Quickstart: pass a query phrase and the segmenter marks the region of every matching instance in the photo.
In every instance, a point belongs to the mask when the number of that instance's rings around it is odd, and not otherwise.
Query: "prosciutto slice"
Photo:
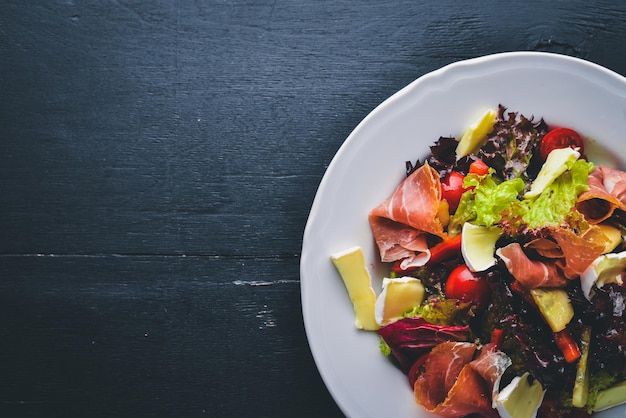
[[[430,257],[426,234],[413,228],[386,218],[378,218],[375,222],[371,222],[371,228],[376,241],[378,245],[382,262],[391,262],[405,258],[406,265],[401,266],[404,270],[412,264],[423,265]]]
[[[590,223],[595,224],[599,223],[613,216],[615,211],[626,212],[626,172],[603,166],[597,166],[590,175],[588,179],[589,190],[585,191],[579,196],[576,207],[579,212],[581,212]]]
[[[529,259],[519,243],[513,243],[498,249],[496,253],[504,262],[510,274],[526,288],[530,289],[540,287],[564,287],[567,282],[567,278],[562,274],[554,260],[536,261]]]
[[[495,252],[503,261],[512,276],[528,289],[539,287],[564,287],[568,281],[579,277],[604,251],[607,237],[598,227],[592,226],[581,234],[577,234],[570,228],[550,228],[549,233],[549,238],[539,238],[526,244],[526,248],[532,249],[546,259],[542,261],[530,259],[519,243],[513,243],[499,249]]]
[[[414,390],[416,401],[430,412],[446,417],[460,417],[475,414],[482,417],[499,417],[492,405],[492,393],[496,393],[501,376],[504,371],[510,364],[510,359],[504,354],[492,348],[483,347],[478,357],[474,360],[478,348],[474,343],[446,342],[435,347],[428,356],[422,367],[422,371],[415,381]]]
[[[537,238],[527,243],[524,247],[533,249],[536,252],[543,257],[550,258],[563,258],[563,252],[559,245],[554,241],[550,239],[546,238]]]
[[[599,227],[593,225],[582,233],[578,234],[569,228],[553,227],[545,229],[550,238],[538,238],[527,243],[524,248],[531,249],[538,253],[540,256],[551,259],[555,259],[557,265],[565,277],[569,279],[574,279],[584,272],[591,264],[594,260],[604,252],[606,243],[608,239]]]
[[[469,364],[487,383],[492,389],[491,395],[492,403],[492,408],[496,408],[496,398],[499,392],[500,381],[506,369],[512,365],[512,360],[503,352],[497,349],[495,344],[490,343],[483,346],[478,357]]]
[[[427,234],[445,237],[442,225],[438,217],[441,198],[441,183],[438,173],[426,163],[416,170],[401,183],[390,197],[372,210],[369,215],[369,222],[383,262],[391,262],[405,258],[412,265],[423,265],[430,257],[426,243]]]
[[[577,277],[581,274],[592,264],[594,260],[604,252],[605,244],[608,239],[598,227],[592,227],[580,234],[576,234],[573,230],[566,228],[559,228],[551,231],[551,235],[563,252],[563,257],[556,262],[559,267],[566,278],[571,280]]]

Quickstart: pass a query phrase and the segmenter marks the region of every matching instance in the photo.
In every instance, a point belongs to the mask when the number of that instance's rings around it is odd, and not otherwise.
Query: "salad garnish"
[[[331,256],[353,300],[357,327],[379,333],[381,352],[406,375],[417,402],[428,411],[447,417],[479,416],[488,417],[582,417],[626,402],[626,292],[623,281],[626,271],[626,172],[614,167],[595,165],[585,154],[586,139],[570,127],[553,127],[543,119],[528,118],[501,105],[488,111],[459,138],[439,137],[430,148],[431,152],[423,161],[406,161],[406,177],[386,200],[370,210],[368,219],[381,262],[389,267],[381,289],[373,290],[359,246]]]

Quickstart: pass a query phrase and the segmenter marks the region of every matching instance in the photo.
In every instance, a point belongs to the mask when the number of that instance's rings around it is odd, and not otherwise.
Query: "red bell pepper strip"
[[[392,265],[391,270],[394,272],[400,274],[406,273],[417,269],[419,267],[411,267],[404,269],[401,266],[401,262],[404,260],[398,260]]]
[[[454,213],[459,205],[462,195],[467,190],[463,187],[465,176],[459,172],[452,171],[445,178],[441,180],[441,196],[443,200],[446,200],[449,206],[449,212]]]
[[[574,340],[569,332],[567,328],[553,334],[555,342],[564,355],[566,362],[572,363],[578,360],[581,356],[581,352],[577,344]]]
[[[504,338],[504,334],[502,329],[493,329],[491,335],[491,343],[493,343],[497,351],[501,349]]]
[[[461,254],[461,244],[462,234],[458,234],[458,235],[441,242],[430,249],[431,255],[429,259],[426,264],[429,265],[434,265],[453,257],[454,256]]]
[[[469,167],[469,173],[475,174],[480,176],[488,174],[489,170],[489,166],[481,160],[479,159],[472,162]]]
[[[437,244],[430,249],[431,257],[426,263],[426,265],[434,265],[460,254],[461,254],[461,233]],[[401,266],[402,260],[398,260],[392,265],[391,269],[393,272],[403,274],[415,270],[420,267],[411,267],[404,269]]]

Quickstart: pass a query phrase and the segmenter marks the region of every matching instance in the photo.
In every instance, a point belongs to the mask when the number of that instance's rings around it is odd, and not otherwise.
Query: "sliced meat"
[[[437,172],[426,163],[414,172],[401,183],[390,197],[370,212],[370,218],[386,218],[434,235],[444,236],[443,227],[437,216],[442,195],[440,178]]]
[[[451,389],[445,401],[430,412],[432,412],[443,417],[465,417],[469,415],[488,418],[498,418],[499,414],[491,406],[492,401],[486,383],[477,372],[469,366],[465,366],[461,371],[454,386]]]
[[[506,369],[512,364],[512,360],[503,352],[497,349],[495,344],[490,343],[481,348],[479,356],[469,364],[487,383],[487,386],[491,388],[492,409],[496,407],[495,400],[499,392],[500,381]]]
[[[448,343],[437,345],[428,356],[422,367],[422,372],[417,378],[414,385],[414,391],[417,402],[430,412],[446,417],[462,417],[474,414],[483,417],[499,417],[492,405],[493,382],[500,382],[500,368],[504,366],[498,353],[489,348],[483,349],[476,360],[473,359],[478,347],[472,343]]]
[[[567,279],[559,270],[554,260],[540,261],[535,261],[528,258],[519,243],[512,243],[497,250],[496,254],[502,259],[511,275],[525,287],[529,289],[540,287],[563,287],[567,283]]]
[[[554,259],[556,265],[567,279],[574,279],[584,272],[594,260],[604,252],[608,238],[598,226],[592,225],[580,235],[570,228],[556,227],[552,227],[546,228],[546,233],[550,238],[538,238],[527,243],[524,247],[526,249],[531,249],[541,256],[550,259]]]
[[[408,259],[407,263],[413,263],[423,265],[430,257],[430,252],[428,248],[427,235],[413,228],[385,218],[378,218],[376,222],[371,223],[372,231],[378,245],[381,259],[382,262],[391,262],[402,259]]]
[[[563,252],[559,245],[554,241],[550,239],[546,238],[537,238],[525,244],[524,248],[532,249],[536,252],[543,257],[550,258],[563,258]]]
[[[370,212],[369,221],[376,242],[380,251],[382,261],[386,262],[395,261],[406,257],[406,254],[418,254],[423,251],[420,245],[417,250],[407,246],[407,242],[412,244],[423,234],[430,234],[442,237],[446,236],[438,216],[441,199],[441,183],[438,173],[427,164],[426,164],[415,171],[402,182],[390,197]],[[420,244],[425,241],[425,237],[420,239]],[[429,255],[426,255],[424,262],[428,260]]]
[[[621,203],[626,204],[626,172],[606,166],[598,166],[596,169],[600,171],[603,185],[610,194],[618,199]]]
[[[578,211],[581,212],[590,223],[595,224],[599,223],[611,217],[616,210],[622,212],[626,212],[626,172],[603,166],[597,166],[588,178],[589,189],[580,195],[576,206]]]
[[[596,258],[604,252],[606,242],[608,238],[598,227],[591,227],[581,234],[577,234],[572,230],[568,228],[556,228],[551,231],[551,235],[560,247],[563,253],[563,257],[556,262],[565,276],[570,280],[576,278],[586,270]]]
[[[417,401],[429,411],[434,410],[437,406],[445,401],[451,388],[454,386],[461,371],[473,358],[476,350],[476,345],[468,342],[444,342],[433,348],[423,366],[423,371],[417,378],[414,386],[414,390]]]

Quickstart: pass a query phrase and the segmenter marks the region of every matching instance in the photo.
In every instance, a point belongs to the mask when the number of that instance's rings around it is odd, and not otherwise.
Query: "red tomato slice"
[[[469,269],[464,263],[454,269],[450,274],[445,285],[445,293],[447,298],[456,299],[460,301],[474,304],[479,308],[483,308],[487,306],[490,298],[490,290],[489,285],[486,280],[480,276],[473,273]]]
[[[556,149],[571,147],[572,148],[579,148],[579,153],[584,154],[584,147],[582,137],[575,131],[568,128],[555,128],[547,133],[540,142],[539,149],[539,153],[542,160],[545,161],[550,152]]]
[[[463,188],[463,183],[465,178],[460,172],[453,171],[441,182],[442,190],[442,198],[448,202],[449,208],[450,213],[454,213],[460,201],[462,194],[467,190]]]

